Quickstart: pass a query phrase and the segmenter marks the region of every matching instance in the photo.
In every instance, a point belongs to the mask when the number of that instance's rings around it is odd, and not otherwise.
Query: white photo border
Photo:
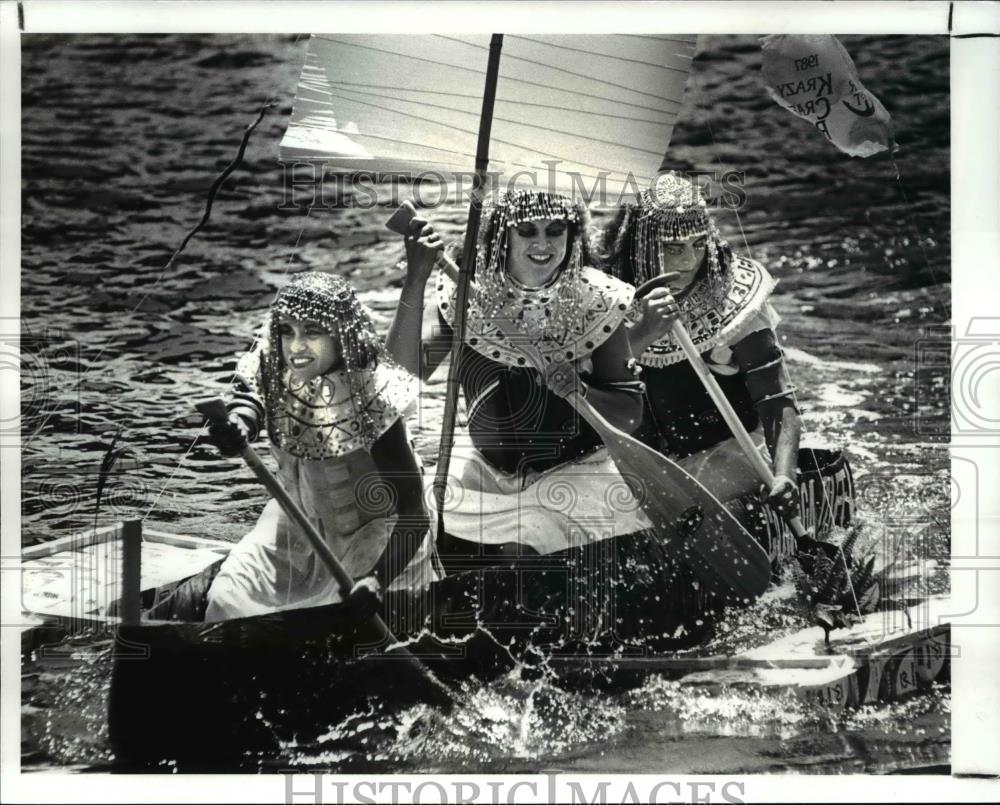
[[[279,33],[337,29],[360,32],[436,32],[445,18],[449,29],[474,32],[543,30],[564,33],[666,30],[695,33],[948,34],[951,25],[953,327],[960,336],[973,319],[990,317],[989,298],[996,299],[1000,265],[997,212],[1000,208],[1000,124],[991,77],[1000,75],[998,4],[966,2],[631,2],[483,3],[212,1],[30,0],[22,5],[26,32],[120,32]],[[2,802],[287,802],[289,792],[309,790],[312,778],[282,776],[200,775],[148,776],[75,775],[57,772],[20,774],[19,653],[11,628],[3,627]],[[979,520],[980,556],[963,558],[965,570],[979,580],[981,627],[955,628],[962,652],[953,669],[952,766],[955,774],[990,775],[1000,771],[1000,643],[997,639],[1000,545],[994,509]],[[739,795],[744,801],[976,801],[996,798],[995,781],[973,777],[751,776],[618,775],[600,778],[635,783],[717,781],[717,794],[725,783],[740,778],[746,785]],[[0,158],[0,316],[19,317],[20,215],[20,71],[17,3],[0,0]],[[18,557],[20,550],[20,464],[16,449],[0,450],[2,477],[2,557]],[[18,386],[7,372],[0,388],[0,415],[6,421],[19,413]],[[17,585],[3,584],[3,623],[15,623],[18,604]],[[532,777],[453,775],[443,779],[514,784]],[[548,784],[540,774],[538,797],[521,788],[522,801],[546,801]],[[391,778],[412,785],[432,779],[420,774]],[[587,781],[586,775],[560,775],[560,781]],[[955,518],[952,533],[971,524]],[[336,777],[348,783],[377,777]]]

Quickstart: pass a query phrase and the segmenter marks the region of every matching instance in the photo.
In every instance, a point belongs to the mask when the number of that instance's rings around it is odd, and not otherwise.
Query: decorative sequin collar
[[[371,439],[377,439],[401,417],[417,398],[418,384],[416,378],[404,369],[383,357],[374,369],[353,373],[354,377],[342,369],[333,371],[304,383],[296,382],[288,370],[283,373],[281,398],[276,410],[268,411],[268,433],[273,444],[298,458],[318,460],[341,456],[359,449],[371,450]],[[237,373],[253,391],[259,388],[259,350],[253,350],[242,357],[237,367]]]
[[[577,272],[561,276],[557,282],[540,289],[529,289],[508,281],[503,283],[501,295],[486,300],[482,289],[474,282],[470,289],[465,341],[471,347],[486,357],[510,366],[525,366],[528,362],[512,341],[521,338],[537,347],[547,361],[576,361],[588,356],[607,339],[625,319],[634,293],[632,286],[592,268],[582,268]],[[456,284],[440,269],[437,276],[437,301],[440,314],[449,325],[454,325]]]
[[[734,255],[725,279],[724,293],[721,298],[717,289],[708,277],[699,280],[691,290],[678,300],[682,322],[699,352],[703,353],[721,344],[731,343],[743,335],[745,328],[752,325],[755,317],[765,306],[777,282],[759,263]],[[686,355],[670,334],[651,345],[640,358],[641,365],[660,367],[671,365],[686,359]],[[638,304],[633,304],[629,312],[629,319],[636,320],[639,314]]]

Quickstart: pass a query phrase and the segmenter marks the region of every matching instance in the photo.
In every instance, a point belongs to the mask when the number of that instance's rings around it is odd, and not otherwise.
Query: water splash
[[[114,758],[108,746],[107,711],[112,657],[110,641],[96,639],[92,636],[79,635],[56,646],[49,646],[22,667],[22,755],[27,748],[28,758],[36,762],[45,759],[61,767],[69,765],[92,766],[110,763]]]
[[[282,761],[298,768],[334,768],[341,771],[357,768],[403,769],[419,772],[501,769],[513,760],[546,762],[588,745],[611,740],[622,730],[626,716],[624,704],[605,697],[583,695],[558,688],[545,679],[524,680],[519,669],[487,684],[471,681],[461,684],[457,704],[448,714],[421,704],[393,714],[370,707],[332,726],[311,745],[285,744]]]

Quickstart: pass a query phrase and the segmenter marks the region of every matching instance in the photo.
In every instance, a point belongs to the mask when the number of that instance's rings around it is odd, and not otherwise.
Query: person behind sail
[[[624,205],[603,232],[596,249],[608,274],[638,286],[656,276],[673,272],[677,278],[651,292],[633,308],[628,340],[639,359],[646,388],[644,419],[638,438],[676,460],[724,502],[759,488],[759,479],[669,329],[674,321],[681,321],[758,448],[773,457],[774,486],[766,491],[768,501],[780,514],[798,514],[798,489],[795,479],[801,426],[794,392],[774,330],[780,319],[768,300],[775,282],[760,263],[735,255],[719,234],[698,185],[674,171],[659,175],[651,188],[640,193],[637,204]]]
[[[258,435],[265,419],[279,481],[323,536],[349,575],[357,580],[346,602],[356,616],[365,617],[377,610],[384,589],[420,589],[435,578],[420,471],[407,435],[402,412],[415,400],[417,380],[387,357],[370,317],[344,279],[314,271],[295,275],[277,294],[255,347],[237,363],[237,391],[229,405],[229,421],[211,428],[209,436],[224,455],[234,455]],[[206,620],[213,621],[255,615],[274,610],[318,606],[341,600],[337,584],[302,532],[271,499],[251,532],[231,551],[209,589]]]
[[[484,211],[469,299],[459,377],[466,403],[468,431],[473,447],[457,454],[451,472],[459,487],[445,511],[447,533],[468,541],[545,554],[606,537],[640,531],[650,525],[593,430],[564,398],[576,388],[611,423],[629,433],[639,426],[642,413],[642,384],[635,379],[624,320],[634,290],[628,285],[589,266],[587,210],[561,196],[525,190],[500,193]],[[386,346],[402,366],[426,378],[437,368],[450,348],[455,318],[456,285],[443,268],[437,273],[434,295],[424,303],[424,292],[435,258],[418,244],[434,228],[421,218],[413,218],[406,242],[409,269]],[[521,345],[536,349],[545,365],[540,372]]]

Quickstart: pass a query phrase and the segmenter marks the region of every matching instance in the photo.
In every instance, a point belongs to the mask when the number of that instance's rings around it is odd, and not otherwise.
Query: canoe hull
[[[690,673],[681,678],[681,684],[716,690],[739,688],[788,691],[807,701],[841,709],[900,699],[950,679],[951,637],[947,620],[954,607],[948,596],[933,596],[908,609],[906,614],[893,610],[871,613],[851,629],[834,632],[828,646],[819,628],[800,631],[736,657],[732,668]]]
[[[349,618],[340,605],[286,611],[212,624],[202,623],[206,594],[219,562],[179,584],[166,585],[146,595],[144,622],[121,627],[111,686],[109,735],[123,766],[149,769],[169,758],[189,770],[243,767],[248,753],[272,752],[284,741],[308,739],[369,705],[397,708],[422,698],[421,682],[403,661],[380,655],[373,633]],[[629,663],[694,647],[704,640],[722,607],[652,533],[637,533],[546,556],[499,557],[482,546],[453,541],[443,557],[450,575],[419,595],[390,593],[382,616],[394,634],[410,641],[409,648],[443,680],[497,677],[520,664],[526,673],[544,656],[548,668],[558,668],[563,684],[602,688],[640,676]],[[851,468],[837,451],[811,451],[800,478],[810,509],[806,517],[824,529],[848,524],[853,513]],[[787,529],[752,495],[736,504],[760,541],[775,559],[787,550]],[[612,662],[596,674],[586,666],[594,657]]]
[[[126,767],[150,768],[169,757],[187,770],[220,768],[242,763],[242,752],[274,752],[282,741],[309,739],[374,701],[393,710],[423,698],[420,681],[405,663],[391,657],[369,656],[380,648],[371,630],[351,619],[340,604],[219,622],[149,621],[119,628],[119,641],[139,647],[140,657],[115,657],[109,706],[109,734],[116,754]],[[387,625],[443,680],[490,679],[548,655],[652,653],[691,648],[705,638],[713,617],[710,600],[677,578],[689,579],[651,535],[637,534],[544,557],[523,557],[450,575],[419,595],[390,594],[383,615]]]

